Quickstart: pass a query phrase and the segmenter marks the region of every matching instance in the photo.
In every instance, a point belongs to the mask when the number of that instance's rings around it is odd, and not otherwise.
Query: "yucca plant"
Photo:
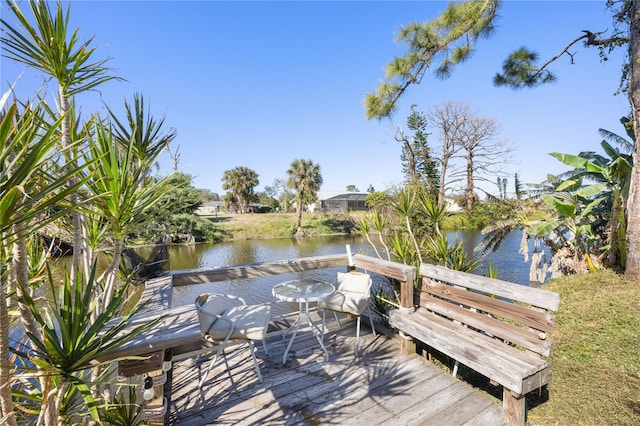
[[[385,218],[379,211],[375,210],[369,215],[365,215],[360,221],[357,227],[358,231],[364,235],[375,252],[375,253],[378,258],[382,258],[382,257],[375,243],[371,239],[371,235],[372,231],[376,233],[378,241],[384,248],[386,256],[386,260],[391,260],[391,254],[388,246],[384,239],[384,233],[387,232],[387,224]]]
[[[120,387],[115,393],[112,400],[107,402],[101,411],[101,419],[105,425],[114,426],[135,426],[144,424],[145,420],[143,416],[143,406],[136,403],[136,390],[134,385],[126,385]]]
[[[126,236],[137,229],[144,220],[144,215],[154,204],[166,189],[163,179],[152,179],[147,175],[158,158],[150,155],[135,162],[133,153],[137,142],[134,137],[128,140],[125,149],[121,149],[122,143],[116,140],[108,127],[99,121],[95,121],[94,139],[85,155],[88,162],[86,188],[95,199],[92,204],[102,218],[108,218],[109,232],[113,238],[112,261],[97,280],[103,288],[103,303],[108,304],[116,286],[116,278]],[[101,312],[103,306],[97,306],[97,313]],[[161,152],[156,150],[156,155]]]
[[[433,233],[438,234],[442,234],[442,224],[444,220],[448,215],[445,203],[438,203],[434,197],[425,191],[422,191],[418,198],[418,204],[421,212],[425,217]]]
[[[128,283],[114,290],[113,297],[100,314],[92,318],[91,314],[96,308],[98,302],[93,296],[97,285],[95,280],[96,268],[94,263],[89,277],[77,286],[72,286],[69,274],[65,274],[64,282],[60,286],[55,283],[49,271],[49,286],[53,297],[50,305],[42,306],[42,301],[36,301],[27,295],[26,302],[41,330],[40,334],[26,333],[34,350],[17,349],[13,351],[35,368],[24,369],[19,373],[23,377],[44,377],[47,386],[41,389],[43,405],[55,404],[47,407],[51,412],[60,413],[69,391],[79,392],[90,415],[95,420],[99,419],[98,410],[100,402],[91,388],[101,384],[89,381],[92,376],[85,374],[88,369],[99,368],[115,361],[101,361],[111,352],[132,339],[141,331],[155,323],[151,322],[134,327],[122,333],[129,325],[131,317],[137,313],[142,305],[138,305],[128,313],[120,312],[127,299]],[[47,410],[41,409],[40,416],[44,416]]]
[[[90,130],[81,130],[79,119],[74,114],[73,96],[117,78],[110,75],[105,60],[94,60],[95,48],[91,47],[92,38],[84,41],[69,25],[70,5],[65,10],[59,1],[53,9],[50,2],[35,0],[20,3],[15,0],[5,0],[9,12],[0,18],[2,55],[47,75],[57,84],[58,112],[54,112],[43,102],[23,107],[24,113],[19,113],[17,104],[5,109],[7,94],[2,100],[0,178],[0,268],[11,267],[11,275],[1,270],[0,301],[17,300],[21,318],[30,337],[32,348],[22,347],[18,352],[35,358],[28,358],[31,377],[38,379],[26,381],[42,393],[38,423],[57,424],[61,405],[68,395],[80,393],[85,398],[89,398],[84,373],[73,372],[92,351],[108,350],[109,346],[104,339],[96,348],[82,339],[96,340],[96,327],[117,313],[112,307],[112,295],[121,296],[114,280],[109,282],[105,298],[100,299],[94,271],[90,270],[92,251],[88,245],[89,239],[97,247],[100,238],[106,236],[105,221],[99,217],[91,224],[82,216],[88,211],[101,214],[111,221],[114,208],[104,209],[109,196],[128,202],[128,184],[153,192],[153,187],[146,179],[151,168],[134,172],[113,183],[122,190],[117,193],[112,186],[99,188],[92,179],[109,179],[109,175],[88,173],[82,174],[82,168],[89,167],[94,172],[123,150],[117,142],[97,155],[79,159],[78,155],[86,146],[85,142],[95,140]],[[45,224],[66,216],[72,216],[73,259],[65,296],[45,314],[38,314],[29,290],[26,236],[36,231]],[[7,303],[0,303],[0,384],[15,383],[12,373],[8,342],[9,313]],[[125,233],[122,217],[128,216],[133,224],[143,215],[145,206],[152,202],[152,197],[130,201],[135,210],[119,211],[119,223],[108,222],[110,234]],[[0,417],[10,425],[17,424],[9,386],[0,386]],[[85,311],[84,322],[93,312],[91,326],[78,335],[83,326],[60,326],[70,320],[81,321],[73,300],[79,300],[95,309],[100,301],[101,308]],[[150,120],[145,128],[152,137],[141,136],[142,146],[152,141],[157,122]],[[93,294],[83,286],[87,283],[80,276],[89,277]],[[86,210],[79,208],[88,201],[95,201],[93,207]],[[87,403],[88,410],[95,419],[95,404]],[[61,350],[74,345],[79,346],[67,353]],[[143,169],[144,157],[134,168]],[[72,341],[71,336],[82,337],[80,341]],[[145,179],[131,178],[137,173]],[[23,5],[30,16],[20,10]],[[90,188],[102,190],[88,193]]]
[[[3,17],[0,21],[3,28],[3,35],[0,39],[3,46],[3,56],[51,76],[58,84],[58,99],[60,123],[60,148],[67,151],[75,142],[71,137],[72,120],[69,112],[72,107],[71,98],[75,95],[92,89],[108,81],[119,78],[108,74],[110,70],[106,66],[107,59],[94,61],[95,48],[91,47],[92,38],[88,40],[81,40],[78,29],[72,31],[69,25],[70,5],[65,12],[61,2],[57,2],[55,13],[50,7],[49,1],[29,0],[27,4],[32,16],[32,20],[23,12],[16,0],[5,0],[6,4],[17,24],[10,22]],[[72,211],[74,246],[72,268],[72,281],[75,285],[77,273],[82,264],[83,244],[82,219],[79,211]],[[72,186],[76,184],[78,179],[74,170],[78,167],[77,157],[72,156],[65,163],[65,174],[68,174],[67,182]],[[81,201],[77,191],[72,192],[72,204],[77,204]],[[89,262],[85,258],[84,265]]]
[[[38,101],[25,105],[20,105],[15,101],[8,103],[9,92],[6,92],[0,103],[0,268],[0,302],[0,355],[0,383],[11,383],[8,337],[10,321],[7,300],[14,306],[17,296],[19,310],[23,325],[32,332],[36,332],[34,319],[25,304],[21,293],[28,291],[29,281],[26,238],[47,224],[69,213],[75,206],[65,202],[69,195],[79,189],[84,182],[80,180],[69,186],[68,181],[71,175],[75,175],[84,166],[79,166],[65,174],[52,173],[52,161],[57,150],[56,132],[60,125],[62,118],[47,123],[43,102]],[[15,425],[13,406],[9,387],[3,385],[0,389],[0,415],[7,418],[7,424]],[[7,275],[3,269],[10,266],[12,273]]]
[[[427,255],[437,263],[450,269],[466,272],[472,272],[481,265],[481,261],[475,257],[475,253],[469,253],[465,250],[463,241],[456,238],[453,242],[449,242],[445,235],[438,234],[433,236],[428,236],[425,246]]]
[[[415,215],[416,193],[411,190],[401,190],[398,194],[396,200],[392,204],[393,211],[404,221],[408,235],[415,250],[415,256],[417,256],[418,264],[423,262],[420,245],[413,231],[411,224],[411,218],[414,213]]]

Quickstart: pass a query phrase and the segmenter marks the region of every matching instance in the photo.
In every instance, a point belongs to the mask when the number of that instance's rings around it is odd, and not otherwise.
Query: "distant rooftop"
[[[360,192],[338,191],[319,191],[317,194],[318,200],[322,201],[331,199],[336,198],[351,200],[359,200],[364,198],[370,194],[366,192]]]

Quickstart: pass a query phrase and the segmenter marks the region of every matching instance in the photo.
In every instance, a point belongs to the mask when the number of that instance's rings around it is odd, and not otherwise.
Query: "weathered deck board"
[[[171,301],[173,284],[171,276],[165,276],[153,279],[152,279],[145,282],[145,287],[140,299],[147,302],[143,309],[143,313],[159,313],[167,309],[171,308]]]
[[[197,362],[193,359],[176,362],[174,366],[169,419],[170,424],[192,426],[213,424],[264,425],[309,425],[313,424],[376,425],[386,424],[403,425],[444,425],[504,425],[504,415],[501,406],[487,395],[474,389],[417,356],[404,357],[399,354],[397,341],[384,336],[374,337],[368,329],[363,329],[361,356],[354,359],[355,323],[343,324],[342,328],[332,322],[325,339],[331,360],[326,363],[317,342],[308,330],[301,329],[291,351],[292,357],[284,367],[281,362],[286,343],[280,336],[270,337],[268,343],[269,355],[259,345],[257,354],[264,378],[263,384],[258,382],[246,345],[228,350],[228,359],[233,379],[232,383],[224,368],[224,363],[221,359],[201,391],[197,387],[198,375],[208,367],[209,355]]]

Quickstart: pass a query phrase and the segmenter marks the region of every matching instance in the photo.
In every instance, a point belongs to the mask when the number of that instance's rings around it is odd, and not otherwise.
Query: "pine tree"
[[[411,113],[407,119],[407,127],[414,132],[412,137],[407,137],[402,133],[395,138],[403,143],[401,156],[401,160],[403,165],[403,172],[406,178],[407,183],[412,184],[419,183],[423,184],[429,193],[437,193],[439,185],[439,175],[437,161],[432,157],[430,148],[428,144],[427,119],[423,113],[416,111],[416,105],[411,105]]]

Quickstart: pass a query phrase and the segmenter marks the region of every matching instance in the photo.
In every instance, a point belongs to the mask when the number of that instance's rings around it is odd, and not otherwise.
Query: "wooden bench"
[[[503,386],[503,402],[507,423],[525,425],[525,394],[550,383],[552,370],[549,358],[552,343],[550,337],[555,321],[554,313],[559,307],[559,294],[548,291],[452,270],[433,265],[422,264],[420,269],[421,285],[419,289],[418,305],[412,309],[393,310],[390,314],[390,324],[405,334],[448,356],[466,366]]]

